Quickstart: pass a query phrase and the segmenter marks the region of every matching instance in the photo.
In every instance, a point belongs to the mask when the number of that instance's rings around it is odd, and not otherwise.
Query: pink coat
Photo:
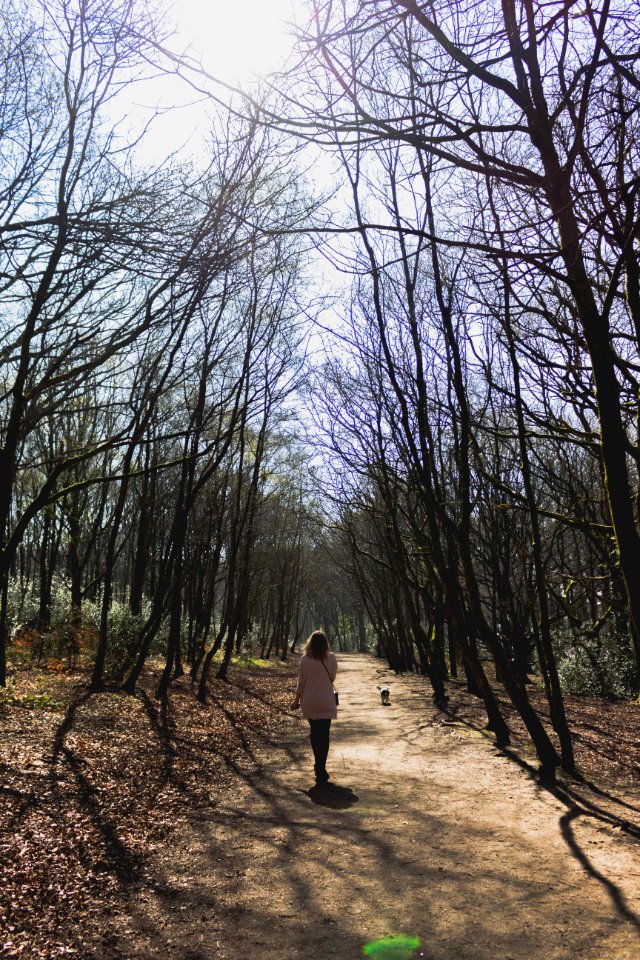
[[[304,717],[308,719],[332,719],[337,717],[337,708],[332,683],[335,678],[338,667],[337,660],[334,654],[329,652],[323,662],[307,655],[303,655],[299,664],[296,698],[300,700],[301,710]]]

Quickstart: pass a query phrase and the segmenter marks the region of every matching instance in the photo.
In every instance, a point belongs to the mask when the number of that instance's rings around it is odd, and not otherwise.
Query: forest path
[[[521,767],[497,751],[483,732],[433,723],[435,711],[416,685],[394,676],[369,656],[340,655],[337,683],[341,700],[339,719],[334,721],[328,766],[336,787],[312,788],[312,761],[306,723],[295,716],[288,741],[261,754],[259,772],[247,772],[240,792],[205,815],[187,817],[173,855],[165,859],[165,875],[151,892],[138,898],[128,917],[117,920],[112,955],[177,960],[357,960],[372,940],[395,937],[420,938],[417,950],[399,942],[370,946],[368,955],[385,960],[561,960],[640,960],[640,865],[638,835],[541,788]],[[391,706],[382,707],[375,684],[391,681]],[[631,807],[617,806],[618,816],[638,815],[637,798]]]

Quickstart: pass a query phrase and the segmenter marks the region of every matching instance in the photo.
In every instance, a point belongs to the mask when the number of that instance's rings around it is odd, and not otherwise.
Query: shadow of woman
[[[329,783],[315,786],[304,792],[316,804],[335,809],[346,809],[358,802],[359,798],[351,788],[340,786],[336,784]]]

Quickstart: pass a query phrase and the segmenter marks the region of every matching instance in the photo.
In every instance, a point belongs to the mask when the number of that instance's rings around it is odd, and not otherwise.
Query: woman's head
[[[329,644],[326,636],[324,632],[320,630],[316,630],[311,634],[306,643],[304,653],[316,659],[324,659],[329,651]]]

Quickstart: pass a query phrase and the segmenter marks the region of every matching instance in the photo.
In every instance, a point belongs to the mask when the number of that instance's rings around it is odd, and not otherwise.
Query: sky
[[[200,55],[209,71],[225,81],[245,83],[274,69],[285,54],[291,41],[287,33],[287,22],[293,19],[295,0],[208,0],[176,0],[168,9],[168,17],[176,24],[181,39],[193,46],[194,52]]]
[[[175,34],[168,45],[177,53],[189,49],[193,59],[200,59],[208,73],[225,83],[246,87],[279,67],[292,47],[291,22],[304,11],[301,0],[174,0],[166,0],[167,23],[174,26]],[[132,128],[137,128],[156,106],[162,111],[147,131],[138,156],[144,165],[161,164],[169,153],[192,157],[196,165],[199,158],[209,156],[202,146],[209,127],[208,115],[216,108],[206,97],[199,98],[182,80],[165,76],[138,84],[125,91],[118,108],[123,116],[129,116]],[[350,278],[335,272],[319,254],[311,258],[315,266],[308,266],[318,293],[340,298],[350,286]],[[308,173],[310,187],[325,192],[335,180],[334,164],[317,154]],[[310,352],[323,355],[323,334],[316,333],[310,343]],[[327,308],[324,315],[328,328],[339,324],[333,311]]]
[[[292,45],[291,26],[296,6],[301,7],[300,0],[176,0],[168,0],[165,11],[167,28],[174,34],[166,45],[177,54],[188,53],[193,59],[201,61],[204,68],[213,76],[227,84],[247,88],[281,64]],[[201,138],[208,127],[205,115],[213,109],[204,97],[199,99],[185,83],[174,77],[157,77],[140,82],[123,91],[116,108],[122,117],[129,117],[131,128],[136,129],[156,110],[160,113],[145,136],[140,156],[143,162],[161,162],[168,154],[183,151],[196,157],[201,149]]]

